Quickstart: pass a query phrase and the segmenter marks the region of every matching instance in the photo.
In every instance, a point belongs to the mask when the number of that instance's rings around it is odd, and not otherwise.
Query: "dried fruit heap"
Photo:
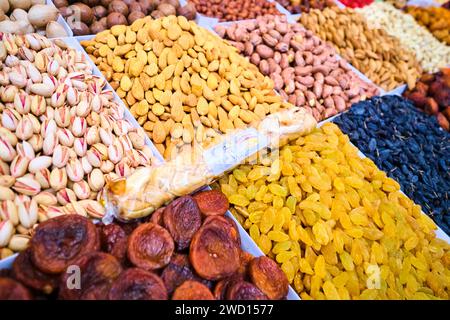
[[[434,74],[423,74],[413,90],[409,90],[404,92],[403,96],[413,101],[415,105],[429,114],[436,115],[438,122],[443,129],[450,131],[450,68],[445,68]]]
[[[406,12],[412,15],[419,24],[427,27],[430,32],[439,40],[448,45],[450,45],[450,10],[445,8],[433,7],[426,7],[406,6]]]
[[[50,219],[37,227],[29,248],[20,254],[14,263],[11,277],[0,277],[0,299],[33,299],[32,292],[47,295],[57,291],[59,299],[80,300],[165,300],[169,298],[177,300],[211,300],[215,299],[252,300],[284,299],[288,292],[288,280],[276,263],[266,257],[255,258],[241,249],[239,232],[233,220],[223,216],[228,206],[225,196],[218,191],[207,191],[179,198],[157,211],[149,220],[127,224],[94,225],[91,221],[78,215],[67,215]],[[81,269],[81,288],[72,288],[67,285],[72,273],[65,271],[75,265]]]
[[[172,16],[154,20],[145,18],[138,20],[129,27],[123,26],[116,26],[107,31],[100,33],[91,41],[82,41],[83,46],[134,115],[166,159],[177,153],[185,145],[190,146],[192,142],[208,143],[220,132],[255,124],[270,114],[291,106],[273,91],[273,81],[259,73],[256,67],[237,53],[235,49],[208,31],[181,17]]]
[[[355,147],[350,144],[348,136],[344,135],[335,124],[327,123],[312,133],[281,148],[279,159],[254,165],[242,165],[220,180],[220,186],[232,205],[232,211],[262,250],[277,261],[302,299],[427,299],[436,297],[448,299],[450,291],[450,248],[447,243],[435,237],[434,230],[436,226],[414,203],[399,191],[400,185],[378,169],[371,160],[360,158]]]

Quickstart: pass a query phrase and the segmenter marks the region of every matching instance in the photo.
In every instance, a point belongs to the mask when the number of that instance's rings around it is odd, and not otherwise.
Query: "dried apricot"
[[[193,197],[197,204],[199,208],[201,213],[206,216],[215,215],[224,215],[229,207],[229,203],[227,198],[222,192],[215,190],[209,190],[207,191],[203,191],[196,194]]]
[[[189,280],[186,281],[174,291],[172,298],[174,300],[214,300],[214,297],[208,287],[201,283],[196,281]]]
[[[13,276],[22,283],[29,287],[42,292],[48,294],[52,293],[58,286],[58,281],[59,279],[57,275],[53,275],[42,272],[34,266],[31,260],[31,253],[29,248],[19,254],[15,260],[13,264]]]
[[[217,280],[230,276],[238,270],[240,261],[240,248],[237,243],[231,232],[232,227],[223,229],[223,224],[211,222],[205,224],[197,231],[192,240],[189,254],[192,265],[197,273],[202,277],[209,280]],[[217,216],[213,216],[209,218],[220,218]]]
[[[264,256],[260,256],[262,257],[255,258],[250,262],[249,269],[249,273],[253,283],[265,294],[272,300],[278,300],[284,298],[287,294],[289,286],[288,280],[286,276],[274,261]]]
[[[267,296],[262,292],[254,285],[248,282],[244,281],[239,281],[231,284],[227,291],[227,295],[226,296],[227,300],[269,300]]]
[[[12,279],[8,278],[0,278],[0,300],[32,300],[33,297],[29,290],[20,283]]]
[[[167,230],[160,226],[152,223],[145,223],[136,228],[130,236],[128,243],[128,257],[132,264],[138,267],[148,270],[153,270],[161,268],[165,266],[169,263],[174,251],[174,243],[172,238]]]
[[[109,288],[112,282],[119,276],[122,271],[122,267],[119,261],[113,256],[109,254],[101,252],[95,252],[82,256],[72,264],[79,267],[81,279],[80,278],[80,288],[74,288],[68,285],[71,277],[72,277],[72,273],[68,272],[63,274],[60,285],[59,298],[67,300],[75,300],[93,298],[106,300],[108,294]],[[94,289],[96,293],[94,294]]]
[[[163,282],[156,274],[137,268],[130,268],[123,272],[115,281],[112,285],[108,295],[109,300],[168,300],[168,294]]]
[[[84,254],[99,250],[100,246],[99,236],[96,227],[89,219],[79,215],[63,215],[48,220],[38,225],[32,238],[30,243],[31,253],[31,258],[34,265],[44,272],[53,274],[64,272],[68,266]]]
[[[189,245],[192,237],[201,225],[201,216],[199,208],[195,200],[189,196],[183,196],[173,201],[165,208],[163,216],[164,225],[177,245],[177,249],[180,250],[186,249]]]

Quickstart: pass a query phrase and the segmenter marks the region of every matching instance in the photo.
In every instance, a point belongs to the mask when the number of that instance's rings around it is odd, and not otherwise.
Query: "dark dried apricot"
[[[239,260],[240,250],[233,235],[229,231],[233,229],[227,222],[213,221],[202,226],[193,237],[189,255],[192,265],[197,273],[203,278],[210,280],[218,280],[232,275],[239,269]],[[213,216],[210,218],[223,218],[218,216]]]
[[[153,223],[145,223],[136,228],[130,236],[128,242],[128,257],[132,264],[146,270],[153,270],[161,268],[165,266],[169,263],[174,251],[174,242],[168,231],[164,228]]]
[[[244,281],[240,281],[236,282],[233,282],[228,288],[226,296],[227,300],[268,300],[268,297],[255,286],[251,283]]]
[[[248,268],[250,263],[254,258],[254,256],[247,252],[243,250],[242,249],[240,256],[240,266],[237,272],[243,275],[243,277],[247,277],[248,273]]]
[[[154,213],[152,213],[150,217],[150,221],[148,221],[159,225],[164,226],[163,216],[165,209],[165,207],[157,209]]]
[[[249,269],[249,273],[253,283],[265,294],[272,300],[278,300],[283,298],[287,295],[289,287],[289,283],[287,277],[278,265],[274,261],[267,257],[263,256],[254,259],[250,262]]]
[[[162,272],[161,277],[167,289],[169,294],[170,294],[180,285],[187,280],[191,280],[195,278],[194,272],[190,264],[188,256],[183,254],[174,254],[174,255],[170,262],[167,266]]]
[[[239,231],[237,226],[235,222],[230,218],[222,216],[208,216],[204,221],[203,225],[211,224],[215,224],[227,230],[227,231],[231,237],[236,243],[238,247],[241,247],[241,241]]]
[[[177,288],[173,294],[172,299],[175,300],[214,300],[214,297],[209,288],[203,284],[199,282],[191,280],[183,282],[183,284]]]
[[[116,257],[120,262],[124,261],[126,257],[127,245],[128,237],[124,229],[117,224],[112,223],[112,224],[102,226],[100,230],[100,234],[101,244],[102,250]]]
[[[13,273],[13,277],[28,287],[42,292],[46,294],[51,294],[58,286],[58,282],[59,280],[58,276],[44,273],[35,267],[31,260],[31,252],[29,248],[19,254],[15,260],[12,267]]]
[[[183,196],[173,201],[165,208],[163,216],[164,225],[170,233],[177,245],[177,250],[183,250],[189,247],[192,238],[195,233],[201,226],[201,215],[198,206],[192,197],[188,196]]]
[[[160,277],[153,273],[139,268],[130,268],[123,272],[114,283],[113,283],[109,292],[109,300],[168,300],[168,294],[163,282]]]
[[[227,291],[229,286],[235,282],[239,282],[245,280],[242,274],[238,273],[236,273],[230,277],[219,281],[216,285],[214,289],[214,296],[216,300],[225,300],[226,298]]]
[[[217,190],[206,190],[208,191],[203,191],[196,194],[193,197],[197,204],[199,208],[201,213],[206,216],[219,215],[224,215],[229,208],[229,203],[227,198],[221,191]]]
[[[96,227],[89,219],[79,215],[72,214],[60,216],[50,219],[38,225],[30,243],[32,263],[43,272],[55,274],[63,272],[67,267],[84,254],[99,250],[100,246],[99,236]]]
[[[83,292],[79,298],[81,300],[106,300],[108,297],[109,291],[111,287],[110,283],[107,284],[105,283],[101,284],[99,284],[92,286],[85,290]]]
[[[67,300],[76,300],[80,299],[84,296],[85,299],[92,297],[99,299],[107,299],[108,290],[104,289],[100,290],[104,287],[109,287],[114,280],[119,276],[122,271],[122,267],[119,261],[113,256],[109,254],[101,252],[95,252],[82,256],[70,266],[78,266],[80,278],[78,285],[76,282],[76,278],[72,283],[74,273],[69,270],[63,274],[60,284],[59,298]],[[95,296],[93,293],[95,290]]]
[[[33,298],[29,290],[19,282],[14,280],[10,278],[0,278],[0,300],[32,300]]]

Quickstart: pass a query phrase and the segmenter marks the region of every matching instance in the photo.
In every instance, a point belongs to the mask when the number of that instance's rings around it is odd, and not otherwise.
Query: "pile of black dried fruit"
[[[403,191],[409,197],[422,206],[423,211],[429,215],[446,233],[450,235],[450,134],[440,127],[435,117],[426,114],[416,109],[410,101],[398,96],[384,96],[374,98],[354,104],[349,111],[333,120],[358,148],[367,156],[375,162],[377,166],[399,182]]]

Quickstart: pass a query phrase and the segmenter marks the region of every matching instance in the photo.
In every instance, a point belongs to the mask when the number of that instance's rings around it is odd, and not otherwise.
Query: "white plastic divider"
[[[449,244],[450,244],[450,238],[436,223],[434,224],[438,227],[435,231],[436,237],[445,241]],[[332,117],[318,123],[317,127],[321,127],[324,124],[328,122],[332,122],[334,118],[340,116],[346,112],[345,110],[344,112]],[[349,143],[353,146],[358,150],[358,155],[359,155],[361,159],[368,158],[365,154],[361,152],[359,148],[357,148],[349,139]],[[413,199],[409,198],[400,188],[400,192],[404,195],[410,199],[415,203]],[[421,211],[424,215],[428,216],[427,214],[422,211]],[[376,167],[380,170],[383,171],[382,169],[378,168],[378,166]],[[396,179],[392,178],[394,180],[398,182]]]
[[[46,0],[46,4],[52,6],[58,10],[58,14],[57,23],[58,23],[63,26],[63,27],[66,32],[68,37],[72,37],[73,35],[73,33],[71,29],[67,23],[64,18],[59,11],[59,10],[54,4],[51,0]]]

